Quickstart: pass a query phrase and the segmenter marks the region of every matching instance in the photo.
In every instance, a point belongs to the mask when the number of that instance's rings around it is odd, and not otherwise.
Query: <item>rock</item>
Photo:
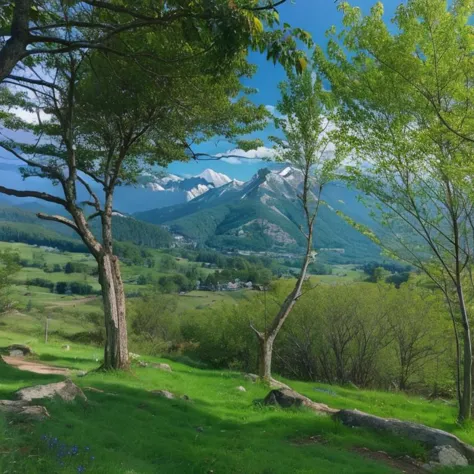
[[[162,370],[169,372],[172,372],[172,369],[169,364],[163,363],[156,363],[151,365],[153,366],[151,367]]]
[[[18,350],[11,350],[9,353],[10,356],[13,357],[24,357],[25,355],[22,351]]]
[[[438,464],[442,466],[467,466],[468,462],[467,458],[457,450],[451,446],[447,445],[442,446],[435,446],[429,454],[430,461]]]
[[[318,412],[332,413],[336,413],[338,410],[333,409],[324,404],[314,402],[308,398],[290,389],[284,388],[282,389],[272,390],[265,398],[263,402],[266,405],[276,405],[284,408],[304,406]]]
[[[255,374],[248,373],[244,375],[244,378],[249,381],[253,383],[255,383],[259,381],[259,376]]]
[[[182,400],[186,401],[190,401],[190,397],[186,395],[183,395],[179,398]]]
[[[168,391],[164,390],[153,390],[150,392],[154,395],[162,397],[169,399],[174,399],[175,397],[176,396],[172,393]]]
[[[32,355],[33,353],[32,349],[28,346],[20,344],[14,344],[7,347],[7,351],[9,352],[11,357],[25,356]],[[15,355],[11,353],[15,351]],[[18,353],[21,352],[19,356]]]
[[[148,363],[145,362],[140,360],[138,363],[140,367],[144,367],[142,368],[148,367]]]
[[[70,346],[68,345],[63,345],[62,348],[63,349],[66,351],[69,351],[70,350]]]
[[[287,385],[282,382],[276,380],[272,378],[269,383],[270,388],[277,389],[286,389],[292,391],[292,389]]]
[[[403,437],[422,444],[430,448],[441,447],[445,448],[448,446],[459,452],[470,462],[474,463],[474,448],[463,442],[458,438],[452,434],[444,431],[413,422],[408,422],[395,419],[386,419],[355,410],[341,410],[335,414],[334,418],[340,421],[347,426],[368,428],[383,432],[387,432],[397,436]],[[445,458],[443,452],[443,460]]]
[[[0,412],[8,414],[12,414],[28,420],[43,421],[50,417],[50,416],[46,408],[42,406],[28,405],[27,402],[21,401],[4,400],[0,400]]]
[[[87,372],[82,370],[80,370],[76,372],[76,375],[79,377],[83,377],[87,375]]]
[[[246,391],[245,387],[241,386],[240,386],[236,388],[238,391],[242,392],[246,392]]]
[[[65,401],[73,401],[77,397],[87,401],[87,399],[82,390],[70,380],[64,380],[66,381],[51,384],[28,387],[18,390],[15,394],[16,398],[27,402],[38,399],[58,397]]]

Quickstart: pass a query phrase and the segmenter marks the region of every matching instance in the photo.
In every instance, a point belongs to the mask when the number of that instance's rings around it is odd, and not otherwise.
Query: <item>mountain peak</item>
[[[205,180],[209,183],[214,185],[216,187],[220,187],[232,181],[227,175],[217,172],[211,169],[206,169],[201,173],[196,176]]]

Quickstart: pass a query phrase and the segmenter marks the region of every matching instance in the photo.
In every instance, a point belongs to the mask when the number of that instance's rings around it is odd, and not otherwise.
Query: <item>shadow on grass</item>
[[[43,401],[52,417],[42,424],[33,425],[27,437],[21,441],[37,454],[16,459],[18,472],[39,473],[58,472],[55,455],[44,446],[41,436],[45,434],[69,445],[76,445],[82,450],[88,447],[94,454],[93,473],[125,473],[123,472],[178,474],[215,472],[220,473],[268,474],[305,473],[331,474],[340,472],[361,474],[394,473],[391,469],[347,451],[350,446],[365,446],[394,453],[410,453],[410,446],[402,440],[380,436],[360,430],[352,430],[335,423],[331,418],[303,410],[283,410],[253,407],[247,399],[238,401],[222,398],[212,398],[214,387],[212,381],[206,387],[206,400],[195,398],[190,392],[191,401],[177,399],[169,400],[128,384],[136,384],[139,379],[133,374],[113,375],[93,374],[77,381],[85,390],[89,402],[64,403],[58,400]],[[0,367],[1,380],[8,387],[54,382],[62,378],[23,372],[5,365]],[[297,444],[296,440],[308,438],[320,434],[328,443]],[[91,386],[104,392],[86,390]],[[189,376],[199,375],[198,371]]]
[[[27,386],[57,382],[65,379],[63,376],[38,374],[26,371],[23,371],[10,366],[4,362],[0,360],[0,399],[11,399],[15,390]]]
[[[193,473],[205,472],[246,473],[261,473],[313,472],[391,473],[390,469],[363,459],[342,448],[354,445],[403,452],[409,448],[403,443],[386,438],[384,442],[369,433],[359,432],[340,426],[328,417],[318,417],[310,412],[257,409],[250,406],[231,414],[222,409],[225,403],[212,404],[201,400],[184,401],[179,399],[168,400],[141,389],[92,379],[87,382],[105,393],[86,391],[90,402],[65,405],[53,401],[46,404],[53,418],[43,426],[53,435],[79,445],[94,446],[95,452],[99,450],[102,461],[108,465],[110,472],[124,472],[132,468],[134,472]],[[328,444],[295,445],[293,440],[308,437],[322,433],[328,440]]]
[[[43,353],[36,360],[47,362],[60,362],[63,364],[62,366],[68,368],[67,366],[64,366],[64,363],[69,361],[75,364],[79,364],[84,363],[90,364],[95,362],[92,358],[71,357],[73,356],[58,355]],[[73,368],[75,367],[70,366]]]

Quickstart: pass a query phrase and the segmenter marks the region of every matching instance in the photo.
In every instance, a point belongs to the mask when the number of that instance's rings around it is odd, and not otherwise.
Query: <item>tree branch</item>
[[[25,191],[17,190],[5,187],[0,185],[0,193],[21,198],[25,197],[29,197],[38,199],[42,200],[61,205],[61,206],[66,207],[68,203],[64,199],[54,196],[44,192],[34,191]]]
[[[65,225],[71,228],[79,234],[79,230],[75,223],[69,219],[65,217],[57,215],[49,215],[42,213],[36,213],[37,217],[43,220],[51,221],[60,223]]]

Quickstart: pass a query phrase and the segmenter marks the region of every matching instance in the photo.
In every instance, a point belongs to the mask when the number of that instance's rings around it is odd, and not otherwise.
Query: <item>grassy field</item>
[[[185,473],[299,474],[322,473],[394,473],[399,471],[358,454],[353,450],[362,447],[396,456],[407,454],[423,459],[425,453],[421,447],[405,440],[384,436],[358,429],[350,429],[336,423],[331,418],[305,410],[285,410],[263,407],[253,401],[263,398],[269,391],[265,386],[248,382],[238,372],[195,369],[179,363],[143,356],[142,360],[169,362],[174,371],[170,373],[151,368],[134,367],[129,373],[93,373],[102,356],[102,348],[71,343],[68,352],[62,348],[65,341],[53,333],[47,345],[33,316],[15,312],[1,318],[0,348],[16,342],[29,344],[43,363],[74,369],[92,371],[86,377],[72,377],[85,391],[89,401],[69,404],[53,401],[46,403],[52,419],[38,424],[11,424],[0,418],[0,472],[37,474],[87,472],[110,474]],[[356,408],[376,414],[417,421],[452,432],[468,442],[474,443],[474,430],[454,425],[456,410],[451,404],[440,401],[431,402],[419,397],[329,386],[321,384],[287,381],[293,388],[315,400],[337,408]],[[10,399],[17,388],[59,380],[58,376],[42,376],[25,372],[0,364],[0,399]],[[71,332],[84,330],[70,313],[60,323]],[[168,390],[176,394],[177,400],[163,399],[152,394],[150,390]],[[445,472],[474,472],[472,467]],[[183,395],[188,395],[192,401],[178,399]],[[246,388],[246,393],[236,390],[241,385]],[[103,392],[90,391],[90,386]]]

